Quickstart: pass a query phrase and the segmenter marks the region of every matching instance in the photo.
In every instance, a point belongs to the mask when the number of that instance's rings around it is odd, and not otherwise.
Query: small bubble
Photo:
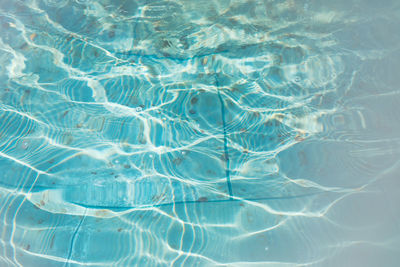
[[[27,149],[29,146],[29,142],[27,141],[25,141],[23,142],[21,147],[23,148],[21,149]]]

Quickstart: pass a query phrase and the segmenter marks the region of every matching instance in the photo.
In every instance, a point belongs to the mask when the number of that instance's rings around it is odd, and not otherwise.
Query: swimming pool
[[[0,206],[1,235],[0,266],[397,266],[398,259],[400,210],[398,204],[400,139],[399,134],[399,89],[400,35],[397,29],[400,19],[400,2],[387,0],[382,2],[366,1],[239,1],[227,0],[205,1],[14,0],[0,2]]]

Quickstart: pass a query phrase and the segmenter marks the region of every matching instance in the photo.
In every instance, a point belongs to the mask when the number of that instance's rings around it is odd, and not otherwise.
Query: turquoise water
[[[400,21],[400,3],[396,1],[284,1],[241,1],[225,0],[205,1],[13,0],[0,3],[0,266],[398,266],[400,245],[399,173],[400,169],[399,106],[400,35],[397,29]]]

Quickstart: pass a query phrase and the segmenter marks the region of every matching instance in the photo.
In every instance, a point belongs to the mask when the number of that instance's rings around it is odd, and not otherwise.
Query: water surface
[[[398,206],[400,141],[399,134],[399,89],[400,35],[397,28],[400,21],[400,3],[396,1],[238,1],[228,0],[200,1],[15,0],[0,2],[0,266],[398,266],[400,210]]]

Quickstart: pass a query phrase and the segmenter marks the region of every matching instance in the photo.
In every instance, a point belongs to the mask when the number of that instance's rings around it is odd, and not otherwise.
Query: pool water
[[[400,2],[395,0],[371,1],[251,0],[178,1],[122,0],[1,0],[0,8],[0,266],[368,266],[398,266],[400,242],[399,174],[400,168],[400,95],[398,74],[400,69]]]

